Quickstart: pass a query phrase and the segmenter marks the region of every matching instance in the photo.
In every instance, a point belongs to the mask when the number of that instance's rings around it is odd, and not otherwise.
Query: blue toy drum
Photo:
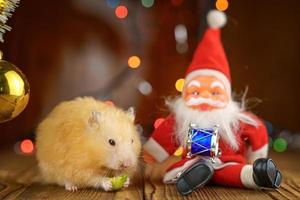
[[[219,149],[219,139],[218,126],[213,127],[215,128],[209,129],[203,129],[197,128],[196,124],[191,124],[189,130],[187,141],[187,149],[188,151],[186,156],[190,158],[196,155],[208,156],[213,158],[218,157],[220,156],[221,152]]]

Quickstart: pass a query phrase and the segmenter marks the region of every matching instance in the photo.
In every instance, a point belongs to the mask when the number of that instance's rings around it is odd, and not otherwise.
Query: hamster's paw
[[[112,184],[109,178],[103,178],[101,181],[101,185],[104,190],[107,191],[112,191]]]
[[[68,191],[72,191],[73,192],[78,190],[77,186],[74,185],[70,183],[65,183],[65,189]]]
[[[127,179],[124,183],[123,187],[126,188],[130,185],[130,178],[128,176]]]

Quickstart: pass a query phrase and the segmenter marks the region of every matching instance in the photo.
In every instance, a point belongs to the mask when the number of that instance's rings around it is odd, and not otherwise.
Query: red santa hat
[[[226,15],[222,12],[215,10],[211,10],[207,16],[207,20],[209,27],[206,31],[201,42],[199,44],[194,54],[193,59],[187,70],[185,80],[186,84],[192,79],[196,76],[203,75],[210,76],[214,76],[220,79],[224,84],[228,94],[231,94],[231,82],[230,69],[221,40],[221,35],[220,28],[226,24]]]

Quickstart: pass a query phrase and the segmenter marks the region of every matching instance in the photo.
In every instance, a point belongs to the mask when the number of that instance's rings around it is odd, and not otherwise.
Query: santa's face
[[[195,77],[185,84],[183,91],[183,98],[185,102],[186,106],[203,111],[207,111],[215,109],[221,109],[226,107],[230,99],[224,84],[220,79],[214,76],[208,76],[200,75]]]
[[[186,144],[186,140],[188,136],[188,131],[190,127],[190,124],[196,124],[198,128],[209,129],[217,125],[219,126],[220,137],[230,145],[234,149],[238,149],[238,142],[235,137],[235,133],[239,128],[240,122],[257,126],[256,121],[252,119],[252,117],[247,115],[244,111],[243,105],[233,100],[230,95],[230,88],[226,88],[226,83],[222,82],[222,80],[214,76],[208,76],[200,75],[202,76],[197,76],[187,82],[186,83],[181,96],[169,101],[168,104],[176,119],[176,127],[175,132],[179,144],[184,145]]]

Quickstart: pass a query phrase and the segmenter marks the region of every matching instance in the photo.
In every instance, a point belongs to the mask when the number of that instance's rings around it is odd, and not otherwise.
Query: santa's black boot
[[[275,164],[274,161],[268,158],[262,158],[255,160],[255,161],[253,165],[253,176],[255,183],[259,186],[263,188],[279,188],[281,183],[282,177],[282,176],[279,170],[277,169]]]
[[[205,185],[212,177],[214,173],[214,170],[211,162],[209,161],[201,160],[185,171],[178,177],[176,184],[176,186],[178,190],[182,195],[186,195],[192,192],[198,188]]]

